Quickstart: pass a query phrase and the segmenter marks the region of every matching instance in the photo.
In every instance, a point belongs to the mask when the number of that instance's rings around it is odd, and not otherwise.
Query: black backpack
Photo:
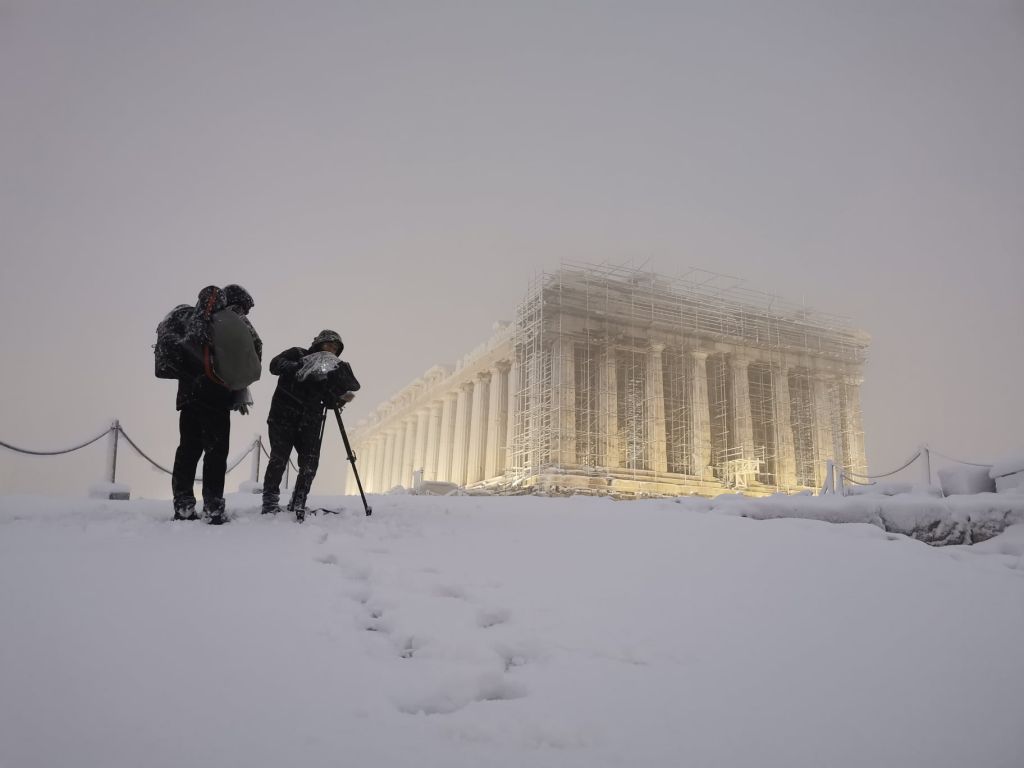
[[[153,345],[155,360],[155,374],[156,378],[176,379],[186,372],[185,355],[182,343],[185,337],[189,322],[195,310],[191,305],[183,304],[177,306],[163,318],[157,327],[157,342]]]
[[[208,356],[204,353],[204,362],[209,361],[206,372],[211,379],[233,391],[241,391],[259,379],[261,375],[261,362],[257,345],[257,335],[247,319],[229,308],[215,313],[212,317],[210,330],[212,354]]]

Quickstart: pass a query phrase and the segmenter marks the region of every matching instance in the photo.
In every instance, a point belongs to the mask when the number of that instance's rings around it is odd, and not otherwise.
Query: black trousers
[[[294,484],[292,496],[293,506],[304,506],[318,468],[320,449],[320,437],[321,419],[306,419],[295,421],[268,421],[268,433],[271,446],[270,456],[263,482],[263,503],[265,507],[275,505],[279,502],[281,481],[293,448],[297,452],[298,474]]]
[[[225,476],[230,434],[230,410],[206,407],[199,404],[194,404],[181,409],[179,420],[179,445],[176,451],[172,477],[172,488],[175,510],[195,505],[194,483],[199,459],[203,455],[203,477],[202,492],[205,506],[209,509],[223,509]]]

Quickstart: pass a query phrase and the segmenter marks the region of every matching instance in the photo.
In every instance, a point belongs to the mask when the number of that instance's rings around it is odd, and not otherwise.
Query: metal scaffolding
[[[815,447],[815,415],[812,382],[807,368],[799,367],[791,370],[788,375],[791,422],[794,440],[795,479],[797,486],[814,487],[817,483]]]
[[[538,274],[518,308],[513,333],[513,359],[518,375],[512,385],[513,420],[507,481],[513,484],[571,475],[595,479],[588,487],[601,488],[600,478],[635,481],[650,489],[715,481],[728,487],[815,487],[819,478],[819,464],[826,453],[863,472],[863,441],[858,394],[848,375],[861,369],[866,357],[867,337],[842,318],[810,310],[745,286],[737,279],[697,269],[672,278],[631,267],[566,263],[555,271]],[[695,393],[706,401],[704,418],[710,422],[708,454],[714,477],[705,477],[696,430]],[[696,386],[692,350],[706,348],[706,391]],[[816,381],[808,365],[793,364],[795,359],[812,360],[817,375],[826,370],[832,378],[825,386]],[[756,350],[756,359],[737,361],[733,349]]]

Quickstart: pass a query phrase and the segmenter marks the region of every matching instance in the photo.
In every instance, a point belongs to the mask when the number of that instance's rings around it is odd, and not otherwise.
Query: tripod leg
[[[342,421],[339,408],[335,408],[334,411],[339,428],[347,454],[357,485],[365,511],[366,516],[372,515],[372,508],[368,505],[358,472],[356,465],[356,457],[353,452]]]

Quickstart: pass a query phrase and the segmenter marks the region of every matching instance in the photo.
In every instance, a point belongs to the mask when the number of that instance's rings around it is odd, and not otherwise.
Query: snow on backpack
[[[229,308],[214,313],[211,319],[211,345],[204,349],[204,366],[207,376],[233,391],[243,390],[261,377],[261,362],[256,346],[256,336],[248,321],[242,316]]]
[[[183,374],[186,368],[182,343],[187,331],[189,320],[194,310],[191,305],[183,304],[177,306],[162,319],[156,328],[157,340],[153,346],[155,359],[155,374],[156,378],[174,379]]]

